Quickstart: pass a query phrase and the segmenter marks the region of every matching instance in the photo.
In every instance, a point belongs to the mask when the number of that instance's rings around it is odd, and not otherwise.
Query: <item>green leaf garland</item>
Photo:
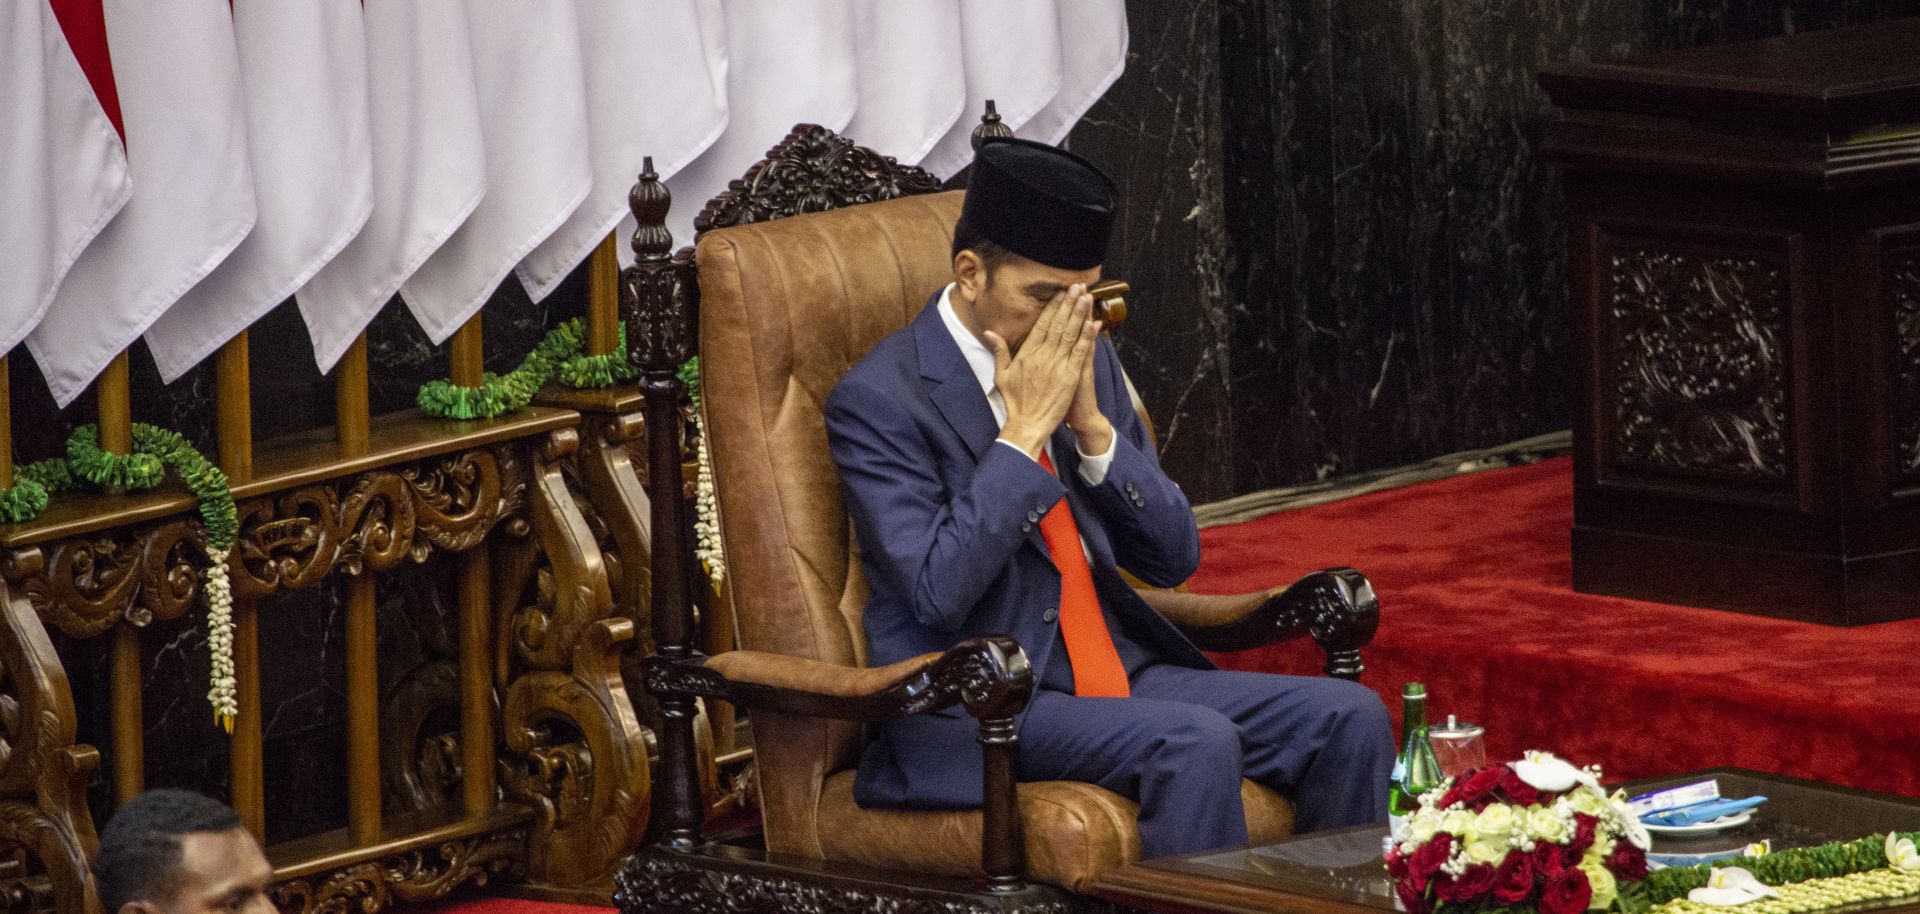
[[[1620,890],[1624,910],[1645,910],[1686,897],[1691,890],[1705,886],[1716,868],[1734,866],[1746,869],[1766,885],[1778,886],[1810,880],[1847,876],[1888,867],[1884,844],[1885,835],[1802,848],[1784,850],[1748,858],[1735,858],[1687,867],[1672,867],[1652,872],[1641,882],[1623,885]],[[1920,842],[1920,831],[1900,835]],[[1632,908],[1625,904],[1631,898]]]
[[[523,409],[549,380],[557,379],[563,384],[578,389],[596,389],[636,378],[638,373],[626,356],[625,327],[623,322],[618,329],[615,351],[605,356],[584,355],[584,322],[577,317],[553,328],[535,347],[518,367],[504,375],[485,373],[479,387],[460,387],[443,378],[423,385],[416,398],[420,409],[432,416],[463,420],[490,418]]]

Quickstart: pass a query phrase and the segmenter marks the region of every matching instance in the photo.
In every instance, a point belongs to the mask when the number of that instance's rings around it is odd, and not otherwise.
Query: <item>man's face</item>
[[[1045,265],[1017,255],[1006,256],[989,272],[975,252],[964,250],[955,258],[956,310],[977,336],[990,329],[1007,341],[1011,351],[1017,352],[1044,309],[1053,298],[1074,283],[1090,285],[1099,281],[1102,272],[1098,266],[1085,270],[1067,270]],[[970,309],[972,320],[967,320]]]
[[[173,897],[162,906],[162,914],[279,914],[267,893],[274,872],[250,832],[241,828],[223,832],[194,833],[181,838],[181,855]]]

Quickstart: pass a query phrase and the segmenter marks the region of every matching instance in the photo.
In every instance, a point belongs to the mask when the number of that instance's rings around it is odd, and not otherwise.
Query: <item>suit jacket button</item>
[[[1043,622],[1052,623],[1056,621],[1058,617],[1058,608],[1049,608],[1043,612]]]
[[[1022,529],[1023,533],[1031,532],[1033,526],[1032,522],[1023,522],[1021,530]]]
[[[1030,511],[1027,516],[1027,521],[1029,524],[1037,522],[1040,520],[1041,516],[1038,511]]]

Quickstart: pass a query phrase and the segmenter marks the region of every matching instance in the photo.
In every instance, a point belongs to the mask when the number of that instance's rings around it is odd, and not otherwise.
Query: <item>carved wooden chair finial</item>
[[[976,154],[984,142],[990,138],[1013,138],[1013,132],[1003,121],[996,109],[996,103],[992,98],[985,101],[985,110],[980,123],[972,132],[971,145]]]

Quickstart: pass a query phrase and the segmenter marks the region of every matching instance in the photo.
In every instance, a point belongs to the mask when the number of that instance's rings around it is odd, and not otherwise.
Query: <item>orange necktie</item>
[[[1130,691],[1125,669],[1115,647],[1097,596],[1076,523],[1064,496],[1041,521],[1042,534],[1061,576],[1060,627],[1075,681],[1075,695],[1085,697],[1129,697]],[[1039,461],[1050,473],[1057,472],[1044,449]]]

